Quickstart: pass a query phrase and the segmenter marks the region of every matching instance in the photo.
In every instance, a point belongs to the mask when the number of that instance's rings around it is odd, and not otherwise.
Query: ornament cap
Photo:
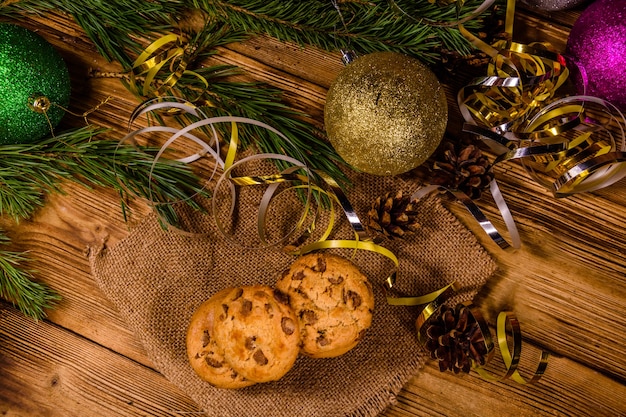
[[[355,51],[351,50],[347,50],[341,49],[343,50],[340,50],[342,57],[342,62],[346,65],[352,63],[356,58],[357,60],[358,56]]]
[[[35,93],[28,98],[28,107],[35,112],[40,114],[44,114],[48,111],[52,104],[49,98],[44,95],[39,93]]]

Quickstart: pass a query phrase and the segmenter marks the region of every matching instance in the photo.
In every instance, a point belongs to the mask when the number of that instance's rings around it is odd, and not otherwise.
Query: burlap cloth
[[[245,249],[239,243],[249,243],[245,236],[229,240],[217,231],[212,217],[200,213],[182,212],[189,227],[204,233],[195,235],[163,230],[155,215],[148,216],[122,241],[112,247],[91,247],[90,261],[95,281],[115,305],[143,343],[150,358],[161,373],[195,400],[208,416],[228,417],[265,416],[374,416],[396,401],[395,397],[409,378],[417,373],[427,358],[417,343],[413,324],[421,307],[396,307],[386,304],[382,284],[393,266],[388,259],[372,252],[358,251],[353,259],[370,278],[375,287],[376,305],[372,326],[358,346],[341,357],[329,359],[313,359],[301,356],[292,370],[279,381],[237,390],[217,389],[199,379],[188,364],[185,347],[185,335],[189,320],[196,307],[218,290],[232,285],[262,283],[272,285],[278,276],[294,259],[277,248],[258,250]],[[421,228],[415,235],[405,240],[386,241],[383,245],[394,251],[400,261],[399,276],[396,288],[408,294],[419,295],[432,291],[456,280],[462,288],[450,303],[471,299],[497,267],[492,259],[478,243],[474,235],[443,207],[437,197],[429,197],[419,203]],[[418,185],[394,179],[353,174],[354,186],[347,195],[360,217],[364,218],[371,203],[376,196],[400,189],[410,193]],[[337,239],[354,237],[344,219],[335,226]],[[257,220],[247,213],[252,208],[244,206],[239,222],[253,224]],[[348,257],[353,255],[353,251],[331,249]]]

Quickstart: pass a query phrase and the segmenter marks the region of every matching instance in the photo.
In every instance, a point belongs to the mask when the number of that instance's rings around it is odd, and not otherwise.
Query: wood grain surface
[[[532,373],[541,348],[553,353],[546,374],[538,384],[527,386],[509,382],[489,382],[473,373],[464,377],[440,372],[433,362],[408,382],[395,403],[383,416],[626,416],[626,236],[624,229],[626,210],[626,180],[596,192],[558,200],[529,177],[518,163],[508,163],[497,168],[496,177],[521,233],[523,248],[512,252],[499,250],[484,234],[462,206],[449,202],[449,209],[472,230],[496,260],[500,269],[481,291],[476,300],[491,321],[502,310],[513,310],[521,322],[524,339],[523,372]],[[141,345],[111,303],[103,296],[90,275],[87,248],[104,240],[110,245],[124,238],[134,222],[149,212],[147,205],[134,201],[131,222],[124,222],[116,194],[107,189],[87,189],[67,183],[64,194],[52,195],[32,218],[17,225],[3,219],[2,223],[12,240],[12,249],[30,251],[37,278],[59,292],[63,299],[45,320],[36,322],[19,314],[10,304],[0,300],[0,415],[13,417],[124,416],[170,416],[203,415],[196,404],[154,369]],[[322,127],[325,92],[342,67],[338,55],[260,37],[224,48],[211,62],[234,64],[244,68],[249,79],[263,81],[282,89],[292,104],[310,114]],[[110,96],[112,101],[90,116],[90,122],[112,128],[122,136],[128,117],[137,103],[115,79],[88,78],[89,70],[116,71],[120,68],[103,60],[80,29],[62,15],[24,19],[18,23],[42,34],[68,61],[73,81],[72,100],[73,111],[83,113]],[[548,13],[518,8],[514,36],[519,42],[547,41],[564,51],[569,30],[582,9]],[[503,227],[493,202],[488,197],[478,204],[499,227]],[[451,106],[462,80],[457,78],[446,85]],[[461,117],[451,110],[450,129],[457,129]],[[69,117],[67,125],[80,125],[82,119]]]

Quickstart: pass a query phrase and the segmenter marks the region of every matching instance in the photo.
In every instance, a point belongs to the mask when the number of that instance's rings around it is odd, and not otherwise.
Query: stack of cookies
[[[278,279],[275,286],[259,285],[242,286],[225,289],[215,294],[198,308],[193,315],[187,333],[187,354],[192,368],[202,379],[217,387],[234,389],[280,379],[293,367],[299,354],[317,358],[335,357],[346,353],[358,344],[371,324],[374,305],[374,297],[371,285],[368,280],[352,262],[340,256],[324,253],[311,253],[298,258]]]

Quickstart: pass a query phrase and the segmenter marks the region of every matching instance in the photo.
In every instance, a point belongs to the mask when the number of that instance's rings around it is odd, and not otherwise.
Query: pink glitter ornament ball
[[[567,43],[566,54],[572,64],[570,68],[574,77],[578,94],[584,94],[604,99],[617,106],[622,110],[626,110],[626,0],[597,0],[582,12],[572,29]]]
[[[557,11],[569,9],[573,8],[581,4],[587,0],[521,0],[522,3],[535,8],[546,11]]]

